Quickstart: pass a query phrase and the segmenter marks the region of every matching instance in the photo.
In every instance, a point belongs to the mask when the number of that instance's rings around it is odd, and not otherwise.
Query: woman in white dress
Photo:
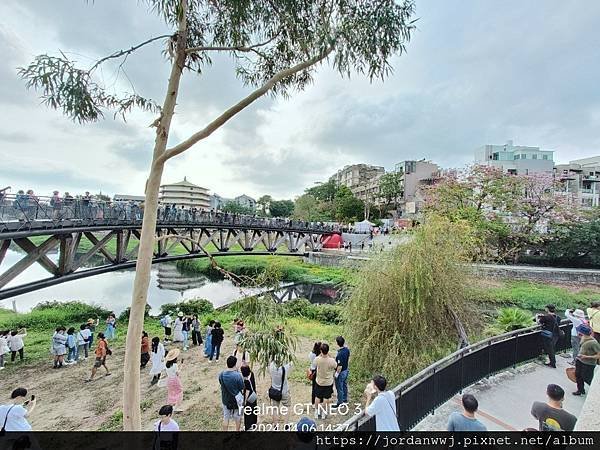
[[[181,311],[178,313],[178,317],[175,319],[174,326],[174,337],[173,342],[183,342],[184,340],[183,329],[183,319],[184,315]]]
[[[165,368],[165,349],[163,345],[160,341],[160,337],[154,337],[152,340],[152,344],[151,348],[150,359],[152,366],[150,372],[151,377],[152,375],[151,385],[158,383],[162,372]]]

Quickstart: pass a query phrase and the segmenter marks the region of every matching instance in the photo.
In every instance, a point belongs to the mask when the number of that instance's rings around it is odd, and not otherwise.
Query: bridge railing
[[[55,198],[30,194],[0,194],[0,231],[16,231],[55,227],[60,228],[81,225],[121,225],[125,224],[140,225],[143,218],[143,205],[136,202],[114,201],[106,201],[94,198],[72,197]],[[337,231],[332,227],[323,223],[301,221],[281,218],[265,218],[248,215],[226,213],[168,205],[161,205],[158,210],[158,223],[162,225],[193,225],[242,226],[328,232]]]
[[[401,431],[410,430],[428,415],[465,388],[486,377],[535,359],[543,353],[542,346],[541,330],[537,325],[492,337],[461,349],[431,365],[394,388],[398,423]],[[364,413],[353,417],[339,427],[348,431],[375,431],[375,417],[368,417]],[[562,321],[560,328],[566,334],[557,342],[557,352],[570,348],[571,321]]]

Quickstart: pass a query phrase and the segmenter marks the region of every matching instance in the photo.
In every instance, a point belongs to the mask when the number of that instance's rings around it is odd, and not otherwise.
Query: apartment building
[[[440,167],[436,164],[430,161],[424,160],[409,160],[401,162],[395,165],[395,171],[401,175],[402,191],[402,195],[399,204],[399,213],[403,216],[408,216],[418,213],[422,207],[424,199],[421,193],[421,187],[431,185],[440,174]]]
[[[375,166],[364,164],[356,164],[354,165],[349,165],[340,170],[330,177],[330,180],[334,180],[338,185],[344,185],[352,190],[354,187],[366,184],[369,181],[385,173],[384,167],[380,166]]]
[[[537,173],[552,173],[554,169],[554,164],[553,157],[554,151],[550,150],[542,150],[538,147],[524,146],[515,146],[512,140],[508,140],[506,144],[502,145],[487,144],[475,150],[475,163],[500,168],[505,172],[512,174],[525,175]]]
[[[563,188],[561,192],[567,193],[579,204],[584,207],[593,207],[600,206],[600,186],[597,185],[600,181],[600,156],[587,158],[570,161],[568,164],[557,164],[554,171],[556,179],[561,182]]]
[[[186,208],[190,208],[194,207],[202,209],[210,209],[210,196],[207,189],[194,184],[188,181],[185,176],[183,181],[171,184],[160,185],[159,202],[163,204],[174,204],[178,206],[183,206]]]
[[[244,207],[250,209],[254,210],[256,207],[256,200],[251,197],[244,194],[239,196],[235,197],[233,201],[239,205]]]

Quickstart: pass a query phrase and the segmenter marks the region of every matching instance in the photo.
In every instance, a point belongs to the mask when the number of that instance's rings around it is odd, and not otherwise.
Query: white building
[[[514,146],[511,139],[505,145],[494,145],[490,144],[482,146],[475,151],[475,163],[500,168],[505,172],[512,174],[526,175],[536,173],[552,173],[554,169],[553,150],[542,150],[538,147],[522,146]]]
[[[145,196],[132,195],[126,194],[115,194],[113,197],[113,201],[118,202],[127,202],[131,201],[136,202],[144,202],[145,200]]]
[[[210,209],[215,211],[219,211],[222,210],[224,205],[229,201],[231,201],[230,199],[222,197],[215,193],[211,195],[210,196]]]
[[[235,197],[233,201],[239,205],[253,210],[256,208],[256,200],[244,194],[237,197]]]
[[[177,183],[160,185],[159,202],[162,204],[173,204],[187,208],[195,207],[201,209],[210,209],[210,197],[208,193],[208,189],[198,186],[188,181],[185,176],[183,181]]]
[[[600,181],[600,156],[586,158],[571,161],[567,164],[556,165],[555,170],[556,179],[562,182],[563,192],[569,194],[574,197],[575,201],[583,207],[593,207],[600,206],[600,186],[597,185]]]

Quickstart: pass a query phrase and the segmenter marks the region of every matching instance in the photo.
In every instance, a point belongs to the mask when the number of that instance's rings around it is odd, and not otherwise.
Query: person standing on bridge
[[[483,432],[488,430],[485,425],[474,416],[478,408],[478,401],[472,394],[463,394],[462,399],[463,413],[455,412],[451,413],[446,431],[453,432]]]
[[[59,195],[59,191],[55,190],[54,192],[53,190],[53,195],[50,200],[50,205],[52,208],[53,212],[52,216],[53,220],[58,220],[62,218],[61,216],[62,204],[62,200]]]
[[[395,395],[392,391],[386,390],[387,380],[382,376],[374,376],[372,381],[367,386],[365,390],[366,401],[365,408],[365,414],[371,417],[375,417],[377,432],[391,432],[400,431],[397,418],[396,401]]]
[[[537,321],[542,328],[541,333],[542,341],[544,350],[549,358],[549,362],[543,364],[549,367],[556,368],[555,348],[559,338],[560,332],[559,323],[560,325],[560,318],[555,314],[556,308],[552,303],[545,306],[546,312],[545,314],[538,314],[536,317]]]
[[[600,302],[594,301],[596,302],[592,302],[591,307],[587,309],[587,313],[589,320],[589,324],[592,329],[593,333],[595,339],[600,342]]]
[[[575,367],[575,374],[577,386],[577,391],[573,392],[573,395],[579,396],[585,394],[585,383],[590,385],[593,379],[595,367],[600,359],[600,345],[592,335],[592,330],[589,326],[581,324],[577,327],[577,331],[581,337],[579,354],[578,354]]]
[[[580,338],[577,329],[578,326],[585,323],[585,313],[580,309],[567,309],[565,312],[565,317],[570,320],[572,324],[571,333],[571,342],[572,354],[573,358],[570,364],[575,366],[576,362],[577,356],[579,354]]]
[[[564,391],[561,387],[555,384],[548,384],[546,393],[549,399],[546,403],[540,402],[534,402],[531,409],[531,414],[539,421],[539,431],[573,431],[577,420],[576,416],[573,415],[563,409]]]

